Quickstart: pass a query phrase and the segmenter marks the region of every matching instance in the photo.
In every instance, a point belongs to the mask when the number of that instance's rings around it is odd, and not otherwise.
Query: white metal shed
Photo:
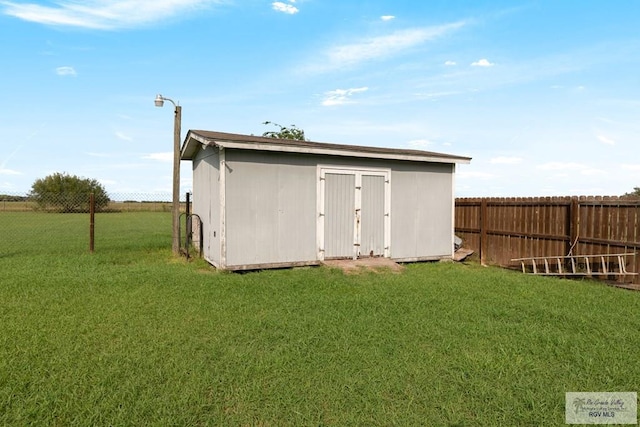
[[[219,269],[242,270],[319,264],[326,259],[382,256],[401,262],[452,258],[454,233],[454,176],[456,163],[469,163],[471,158],[424,151],[370,147],[287,140],[200,130],[189,130],[182,148],[181,159],[193,161],[193,211],[202,221],[203,257]]]

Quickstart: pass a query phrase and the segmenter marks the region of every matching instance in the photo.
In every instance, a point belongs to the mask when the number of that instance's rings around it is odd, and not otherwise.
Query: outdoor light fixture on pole
[[[175,255],[179,254],[180,247],[179,236],[179,211],[180,171],[180,145],[181,123],[181,106],[177,105],[174,101],[159,94],[158,94],[154,101],[156,107],[163,107],[164,101],[169,101],[175,106],[174,131],[173,169],[173,184],[172,207],[172,250]]]

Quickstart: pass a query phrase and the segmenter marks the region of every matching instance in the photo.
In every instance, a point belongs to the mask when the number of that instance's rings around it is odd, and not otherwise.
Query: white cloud
[[[609,118],[605,117],[596,117],[596,119],[602,122],[609,124],[617,124],[616,121],[613,120]]]
[[[580,172],[582,175],[591,176],[601,175],[606,174],[606,171],[600,169],[590,168],[586,168],[580,171]]]
[[[489,180],[497,178],[498,176],[490,173],[477,171],[478,172],[470,171],[461,171],[456,173],[456,179],[472,179]]]
[[[580,164],[571,162],[547,162],[549,163],[542,164],[537,166],[538,168],[543,170],[558,171],[574,171],[588,169],[585,165]]]
[[[490,67],[496,65],[488,60],[483,58],[484,59],[481,59],[470,64],[472,65],[470,66],[486,67]]]
[[[606,174],[607,172],[603,170],[590,167],[586,165],[572,162],[551,162],[540,165],[536,168],[548,171],[553,171],[553,177],[570,177],[572,173],[578,173],[585,176],[594,176]]]
[[[288,14],[295,14],[299,12],[299,9],[291,4],[289,4],[281,2],[273,2],[272,5],[273,10],[274,10]]]
[[[0,189],[4,190],[5,191],[10,191],[14,189],[15,187],[12,183],[4,181],[0,181]]]
[[[11,169],[1,168],[0,169],[0,175],[21,175],[22,173]]]
[[[408,145],[413,149],[424,149],[433,144],[432,143],[432,142],[426,139],[419,139],[415,140],[408,141]]]
[[[389,21],[395,19],[395,16],[391,15],[384,15],[379,18],[384,21]]]
[[[144,0],[90,0],[82,1],[64,0],[46,6],[42,4],[6,1],[0,1],[3,14],[15,17],[26,21],[55,26],[67,26],[107,30],[145,25],[185,12],[189,12],[224,2],[224,0],[158,0],[154,1]]]
[[[60,76],[72,76],[76,77],[77,73],[73,67],[67,66],[56,67],[56,74]]]
[[[156,153],[151,153],[142,157],[143,159],[152,160],[163,162],[172,162],[173,160],[173,152],[158,152]]]
[[[115,133],[115,136],[119,139],[125,141],[129,141],[127,142],[133,141],[133,138],[119,131]]]
[[[454,66],[458,64],[456,62],[451,60],[446,60],[448,61],[445,61],[444,65],[447,66]]]
[[[351,99],[352,95],[359,93],[366,92],[368,89],[368,87],[359,87],[361,88],[339,89],[329,91],[325,93],[325,98],[322,102],[322,105],[327,106],[344,105],[342,104],[354,103]]]
[[[595,136],[597,137],[597,139],[601,142],[608,145],[615,145],[615,141],[612,139],[600,134],[599,134]]]
[[[464,93],[465,92],[459,91],[442,91],[442,92],[420,93],[416,93],[414,94],[416,98],[423,98],[427,99],[436,100],[439,98],[457,95]]]
[[[623,164],[622,167],[623,169],[631,171],[636,171],[640,172],[640,164]]]
[[[508,164],[513,165],[522,163],[523,159],[519,157],[511,157],[499,156],[501,157],[492,158],[489,163],[496,164]]]
[[[323,72],[356,65],[363,62],[383,59],[400,54],[404,51],[421,45],[455,31],[466,25],[462,21],[439,26],[399,30],[387,35],[367,38],[350,44],[339,45],[329,49],[322,57],[320,61],[307,68],[312,71]]]

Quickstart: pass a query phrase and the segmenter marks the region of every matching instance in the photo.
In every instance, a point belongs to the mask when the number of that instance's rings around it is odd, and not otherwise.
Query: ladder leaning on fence
[[[636,256],[635,252],[629,253],[606,254],[594,255],[578,255],[556,256],[517,258],[510,260],[514,262],[520,262],[523,273],[542,275],[563,276],[618,276],[637,275],[640,273],[634,272],[628,272],[626,268],[626,257],[631,256]]]

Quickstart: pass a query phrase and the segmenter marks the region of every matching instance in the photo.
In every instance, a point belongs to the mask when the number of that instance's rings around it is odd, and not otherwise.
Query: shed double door
[[[364,256],[388,256],[388,226],[389,222],[388,197],[389,172],[376,170],[323,169],[321,174],[322,190],[321,189],[323,228],[324,258],[356,258]]]

